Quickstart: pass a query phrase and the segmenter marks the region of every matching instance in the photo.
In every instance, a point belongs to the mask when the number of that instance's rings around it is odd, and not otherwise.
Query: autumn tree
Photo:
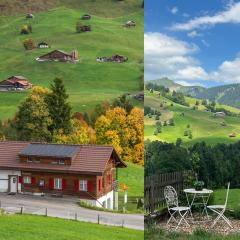
[[[52,134],[53,134],[60,131],[64,134],[70,133],[71,129],[71,108],[68,102],[67,103],[68,97],[65,87],[62,80],[56,77],[50,87],[51,91],[48,95],[46,100],[47,100],[48,107],[50,116],[52,120],[52,123],[49,129]]]
[[[20,105],[18,111],[16,115],[15,123],[15,127],[17,132],[17,137],[19,140],[32,141],[51,141],[51,134],[49,128],[52,123],[52,119],[49,112],[47,103],[46,102],[46,98],[50,93],[48,89],[41,87],[34,87],[29,95]]]
[[[106,114],[99,117],[96,122],[95,127],[97,144],[104,144],[113,145],[122,158],[126,161],[137,163],[143,165],[143,110],[138,108],[133,108],[129,115],[124,108],[117,107],[106,111]]]
[[[27,50],[31,50],[37,47],[36,46],[36,45],[33,39],[26,39],[23,41],[23,45],[26,51]]]
[[[62,130],[61,130],[53,135],[53,142],[59,143],[70,144],[92,144],[96,142],[95,131],[90,127],[88,125],[84,120],[83,117],[74,117],[71,121],[71,132],[67,134],[64,134]]]

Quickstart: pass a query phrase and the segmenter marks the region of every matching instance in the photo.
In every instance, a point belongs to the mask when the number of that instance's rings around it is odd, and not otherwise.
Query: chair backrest
[[[228,202],[229,190],[230,186],[230,182],[228,182],[228,186],[226,196],[225,203],[224,207],[225,205],[225,209],[226,207]]]
[[[164,189],[164,195],[167,205],[168,209],[171,206],[177,206],[178,208],[178,198],[176,190],[171,186],[166,186]]]

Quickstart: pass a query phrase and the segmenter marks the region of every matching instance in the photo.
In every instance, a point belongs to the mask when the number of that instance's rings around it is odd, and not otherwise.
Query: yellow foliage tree
[[[98,144],[109,144],[113,145],[120,156],[126,161],[137,163],[143,165],[143,153],[144,149],[143,140],[143,110],[139,108],[135,108],[128,114],[122,107],[117,107],[112,109],[107,110],[105,115],[100,116],[97,120],[95,126],[96,136],[96,140]]]

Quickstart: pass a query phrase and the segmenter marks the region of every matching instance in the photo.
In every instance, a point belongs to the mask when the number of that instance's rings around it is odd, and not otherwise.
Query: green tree
[[[16,115],[15,123],[15,127],[17,132],[17,136],[18,140],[31,141],[51,141],[51,134],[49,128],[52,123],[52,119],[49,112],[47,103],[46,102],[46,98],[49,94],[49,90],[45,88],[39,87],[34,87],[31,92],[29,96],[20,104],[18,111]]]
[[[50,128],[51,133],[57,132],[60,130],[65,134],[69,133],[71,130],[71,108],[68,102],[67,103],[68,97],[65,87],[62,80],[58,78],[56,78],[51,85],[51,92],[47,97],[47,102],[50,115],[52,119],[53,120],[51,125]]]
[[[181,138],[177,138],[176,142],[176,146],[179,147],[182,145],[182,139]]]
[[[116,99],[115,100],[113,103],[113,107],[120,107],[125,109],[127,113],[130,113],[133,108],[133,106],[130,101],[129,96],[128,98],[127,94],[123,94],[123,95]]]

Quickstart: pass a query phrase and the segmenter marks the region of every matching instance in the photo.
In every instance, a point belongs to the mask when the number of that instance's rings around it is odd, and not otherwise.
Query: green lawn
[[[82,5],[77,3],[75,9],[62,6],[48,11],[35,14],[35,19],[30,21],[33,28],[33,34],[23,36],[19,34],[21,26],[28,23],[24,15],[10,16],[0,17],[0,80],[3,80],[12,75],[22,75],[29,79],[33,84],[48,87],[55,77],[59,77],[63,79],[70,97],[70,102],[74,111],[89,111],[97,104],[107,100],[110,101],[124,93],[128,92],[134,94],[140,90],[140,81],[142,73],[143,63],[143,10],[132,1],[129,2],[131,11],[122,11],[121,5],[117,5],[123,16],[114,18],[105,17],[93,14],[100,12],[95,9],[100,8],[100,1],[95,4],[86,1],[83,5],[84,10],[78,7]],[[77,48],[80,56],[80,62],[76,64],[53,62],[36,62],[35,58],[54,49],[60,49],[69,52]],[[6,93],[0,92],[0,119],[6,119],[13,116],[19,103],[27,93]],[[89,4],[89,9],[88,13],[93,15],[91,20],[86,22],[92,26],[92,32],[79,34],[75,33],[75,25],[81,15],[85,13]],[[31,38],[37,42],[46,41],[51,45],[52,49],[37,49],[30,51],[25,51],[22,45],[22,41],[27,38]],[[96,63],[96,56],[110,56],[115,54],[120,54],[125,55],[129,58],[128,62],[122,64],[112,63]],[[136,21],[137,25],[136,28],[126,29],[121,25],[129,19]],[[104,9],[105,3],[110,1],[102,1],[101,9]],[[141,1],[136,1],[139,6]]]
[[[239,240],[240,238],[240,234],[229,235],[227,236],[219,235],[207,232],[200,230],[197,231],[193,234],[188,234],[180,233],[176,232],[168,233],[160,229],[152,229],[150,230],[145,232],[145,236],[144,239],[147,240],[192,240]]]
[[[160,97],[155,93],[151,93],[147,92],[145,96],[145,105],[149,106],[160,111],[162,114],[160,118],[161,121],[168,120],[173,117],[176,126],[170,126],[162,127],[162,132],[156,136],[153,134],[155,130],[155,120],[153,116],[153,118],[145,117],[145,139],[166,141],[175,143],[177,138],[182,138],[185,146],[187,146],[200,141],[205,141],[209,144],[224,143],[230,143],[235,142],[240,139],[240,121],[239,117],[233,117],[227,116],[223,118],[215,118],[212,113],[201,110],[192,110],[191,105],[191,107],[187,107],[174,103],[173,102],[173,106],[170,106],[172,102],[167,99]],[[184,132],[187,128],[188,123],[191,127],[188,129],[192,131],[193,138],[189,140],[188,136],[184,136]],[[237,134],[237,138],[229,138],[229,134],[233,132]],[[239,109],[231,108],[235,113],[239,113]],[[220,126],[223,121],[228,125],[226,126]],[[166,102],[163,107],[160,107],[160,103],[165,102]],[[181,116],[181,113],[184,113],[184,116]]]
[[[127,210],[131,212],[139,212],[136,207],[137,207],[135,200],[138,198],[143,198],[144,194],[144,168],[138,165],[130,163],[127,163],[128,167],[127,168],[119,169],[119,183],[123,183],[127,185],[130,189],[127,191],[128,197],[128,199]],[[120,193],[119,196],[119,208],[121,209],[123,205],[123,193]]]
[[[229,195],[227,208],[230,209],[240,209],[240,189],[230,189]],[[220,204],[220,205],[225,203],[226,193],[226,189],[217,189],[219,190],[214,190],[214,203],[216,204]]]
[[[126,239],[131,240],[135,240],[143,239],[143,231],[140,231],[123,228],[100,225],[90,223],[80,222],[40,216],[24,215],[4,215],[0,217],[0,226],[1,230],[0,239],[3,240],[68,240],[72,239],[79,240],[104,240],[108,239],[115,240],[124,240]]]

